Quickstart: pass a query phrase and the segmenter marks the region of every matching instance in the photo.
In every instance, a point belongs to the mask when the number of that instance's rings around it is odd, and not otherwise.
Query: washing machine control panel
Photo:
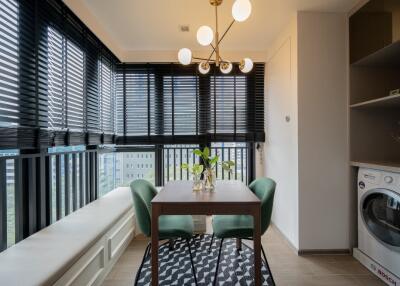
[[[394,183],[393,182],[394,180],[392,176],[384,176],[384,182],[388,184]]]

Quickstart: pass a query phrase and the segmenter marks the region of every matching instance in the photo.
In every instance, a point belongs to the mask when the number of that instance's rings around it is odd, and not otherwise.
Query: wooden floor
[[[327,255],[297,256],[281,235],[274,227],[270,227],[266,234],[262,237],[262,242],[267,254],[268,261],[270,265],[275,281],[278,286],[284,285],[293,286],[299,285],[314,286],[312,285],[331,286],[364,286],[385,285],[351,256],[347,255]],[[143,238],[138,238],[133,240],[107,277],[103,286],[122,286],[133,285],[136,272],[140,264],[148,240]]]

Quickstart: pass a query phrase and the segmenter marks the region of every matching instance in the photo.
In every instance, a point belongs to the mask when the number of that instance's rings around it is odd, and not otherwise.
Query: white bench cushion
[[[0,254],[0,285],[49,285],[53,284],[99,239],[125,214],[132,209],[132,201],[130,189],[126,187],[121,187],[113,191],[96,201],[91,203],[22,241],[6,250]]]

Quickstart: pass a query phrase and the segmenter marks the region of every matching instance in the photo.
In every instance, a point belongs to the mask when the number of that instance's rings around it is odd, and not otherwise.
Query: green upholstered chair
[[[214,279],[214,285],[216,283],[222,247],[223,245],[224,239],[231,238],[236,238],[240,243],[236,246],[240,249],[239,245],[241,244],[241,239],[245,239],[252,240],[253,232],[253,217],[248,215],[217,215],[213,217],[212,225],[213,227],[213,234],[210,246],[210,250],[214,239],[214,237],[221,239],[221,240],[217,262],[217,267]],[[264,234],[268,228],[270,224],[272,212],[274,196],[276,184],[272,179],[266,178],[261,178],[252,182],[249,186],[250,190],[261,200],[261,233]],[[272,274],[269,267],[263,247],[261,247],[265,262],[272,279]]]
[[[144,180],[135,180],[130,184],[134,205],[134,209],[139,228],[145,236],[150,237],[151,235],[151,200],[157,195],[157,191],[152,184]],[[167,216],[159,216],[159,240],[172,240],[178,238],[184,238],[188,246],[192,269],[196,285],[197,285],[197,280],[189,241],[192,238],[194,227],[192,216],[188,215],[169,215]],[[151,247],[151,243],[149,243],[145,251],[141,265],[137,273],[137,278],[141,271],[145,259],[150,252]]]

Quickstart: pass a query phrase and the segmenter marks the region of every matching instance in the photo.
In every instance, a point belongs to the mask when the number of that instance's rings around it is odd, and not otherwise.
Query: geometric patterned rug
[[[225,239],[222,249],[218,276],[216,285],[254,285],[254,269],[253,250],[243,243],[241,252],[236,250],[236,243],[234,239]],[[171,252],[167,243],[159,247],[159,285],[165,286],[174,285],[195,285],[188,251],[186,241],[180,239],[175,241],[174,248]],[[190,242],[198,284],[200,286],[212,285],[215,273],[220,240],[215,239],[210,253],[208,250],[211,239],[211,235],[202,235],[194,237]],[[135,284],[141,286],[150,285],[151,279],[151,270],[150,259],[151,255],[147,255],[140,273],[137,273]],[[270,285],[274,286],[272,278],[267,269],[264,259],[262,259],[262,285]]]

